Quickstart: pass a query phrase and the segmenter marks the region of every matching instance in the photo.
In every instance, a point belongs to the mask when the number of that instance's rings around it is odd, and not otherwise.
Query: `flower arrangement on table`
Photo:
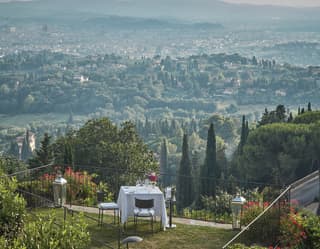
[[[148,178],[150,182],[153,186],[155,186],[158,178],[155,172],[151,172],[148,176]]]

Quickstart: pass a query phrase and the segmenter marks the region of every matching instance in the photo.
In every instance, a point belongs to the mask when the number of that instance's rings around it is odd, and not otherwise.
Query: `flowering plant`
[[[300,214],[296,213],[295,212],[294,210],[290,210],[290,214],[281,217],[281,221],[280,226],[281,234],[280,238],[283,246],[286,248],[300,248],[304,243],[304,242],[307,238],[307,236],[305,230],[303,226],[303,220]]]

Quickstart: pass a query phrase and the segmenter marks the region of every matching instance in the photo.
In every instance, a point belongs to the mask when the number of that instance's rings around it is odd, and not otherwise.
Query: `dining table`
[[[135,199],[136,198],[145,200],[150,199],[154,199],[154,204],[155,216],[161,218],[161,224],[164,231],[168,224],[168,220],[164,195],[162,191],[157,186],[151,185],[139,185],[137,186],[121,186],[120,189],[117,201],[119,207],[120,215],[120,220],[122,224],[125,224],[128,220],[129,217],[134,217]]]

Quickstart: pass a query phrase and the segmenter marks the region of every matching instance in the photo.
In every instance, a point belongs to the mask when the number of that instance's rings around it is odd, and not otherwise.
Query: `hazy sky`
[[[299,7],[306,7],[319,6],[320,8],[320,0],[220,0],[223,1],[233,3],[247,3],[251,4],[268,5],[281,5]],[[31,0],[0,0],[0,4],[2,2],[6,2],[25,1],[33,1]],[[129,0],[132,1],[136,1],[134,0]],[[186,0],[186,4],[187,2],[187,0]]]
[[[238,3],[247,3],[254,4],[271,5],[269,4],[276,5],[282,5],[300,7],[305,7],[316,6],[320,6],[320,0],[224,0],[225,2]]]

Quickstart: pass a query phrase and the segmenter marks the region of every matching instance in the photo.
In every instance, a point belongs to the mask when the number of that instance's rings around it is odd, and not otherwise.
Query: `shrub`
[[[302,223],[302,218],[300,214],[296,213],[292,210],[290,213],[281,217],[280,226],[281,233],[280,238],[281,244],[283,247],[296,248],[303,248],[303,246],[307,237],[304,229]]]
[[[77,215],[73,217],[70,221],[66,220],[64,225],[57,225],[59,221],[58,220],[55,214],[52,214],[48,216],[41,215],[37,216],[36,220],[27,224],[21,236],[17,239],[16,244],[22,248],[35,249],[41,248],[42,249],[67,249],[71,248],[76,249],[87,249],[90,241],[90,237],[87,231],[87,224],[84,222],[83,215]]]
[[[2,174],[0,170],[0,238],[2,235],[4,240],[9,241],[15,237],[19,234],[23,226],[25,215],[25,202],[23,198],[18,195],[15,191],[17,187],[16,179],[11,179]]]
[[[276,241],[279,234],[279,227],[280,215],[278,207],[273,207],[266,212],[259,220],[252,225],[248,231],[244,232],[240,239],[242,243],[251,244],[255,242],[260,244],[267,245],[273,244]],[[258,203],[251,202],[253,203],[248,202],[248,203],[243,212],[241,219],[241,225],[247,225],[262,212],[264,208]]]
[[[302,219],[302,224],[306,232],[307,240],[306,238],[305,244],[307,245],[307,249],[308,248],[320,249],[320,216],[310,215]]]

